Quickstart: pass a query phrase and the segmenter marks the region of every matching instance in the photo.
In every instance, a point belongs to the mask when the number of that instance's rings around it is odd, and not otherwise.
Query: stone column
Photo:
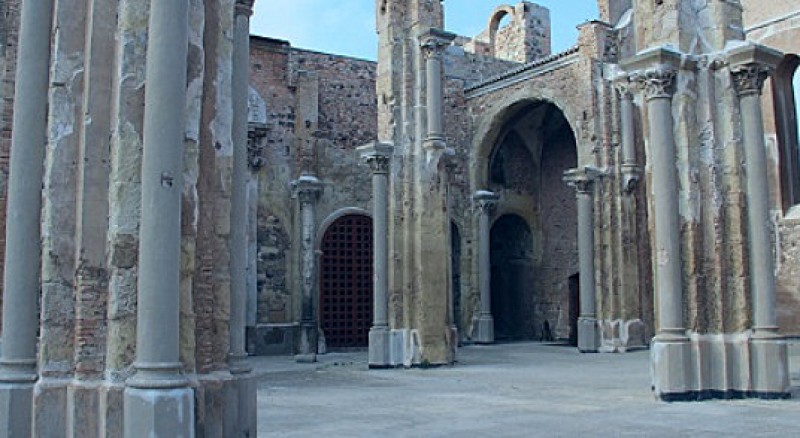
[[[774,67],[781,59],[780,54],[759,46],[748,46],[734,50],[730,55],[733,80],[739,99],[743,146],[745,158],[746,198],[747,202],[749,263],[753,313],[753,335],[751,344],[752,388],[756,395],[769,398],[788,396],[790,388],[787,347],[778,330],[776,311],[776,293],[769,198],[766,150],[764,138],[761,98],[763,85]]]
[[[578,350],[585,353],[593,353],[598,352],[600,345],[600,333],[597,318],[595,280],[594,251],[594,212],[593,208],[594,182],[600,175],[600,171],[590,167],[579,169],[573,169],[565,173],[565,180],[577,190],[577,213],[579,262],[580,276],[580,311],[578,323]]]
[[[316,271],[316,257],[315,253],[316,233],[316,204],[322,191],[322,184],[315,176],[304,175],[292,183],[297,197],[300,203],[301,227],[301,278],[303,294],[302,304],[301,337],[297,360],[301,362],[316,362],[317,340],[318,330],[314,306]]]
[[[147,436],[194,436],[194,393],[181,371],[183,367],[179,355],[179,288],[181,223],[180,218],[184,147],[184,109],[186,102],[186,67],[188,51],[188,1],[155,1],[150,5],[143,136],[142,185],[142,211],[140,233],[137,318],[136,374],[126,382],[124,401],[124,433],[127,438]]]
[[[633,95],[630,89],[631,85],[627,83],[619,84],[617,88],[620,95],[620,102],[621,134],[623,158],[622,159],[623,189],[625,194],[632,194],[638,185],[640,170],[636,162],[635,143],[635,127]]]
[[[374,286],[373,292],[374,316],[373,324],[369,333],[369,368],[386,368],[392,366],[390,354],[390,335],[388,323],[388,266],[389,262],[388,245],[388,177],[393,149],[393,145],[382,143],[374,143],[358,148],[362,158],[370,167],[372,172],[373,190],[373,258]]]
[[[476,211],[478,215],[478,270],[480,297],[480,308],[478,316],[475,322],[474,342],[484,344],[494,343],[494,324],[491,309],[491,281],[490,216],[499,198],[497,194],[487,191],[478,191],[473,196]]]
[[[13,114],[12,140],[8,186],[2,332],[3,339],[0,360],[0,437],[31,436],[33,386],[38,377],[36,366],[38,315],[37,305],[40,288],[40,266],[41,262],[40,231],[41,199],[47,126],[47,114],[51,29],[54,0],[22,1]]]
[[[658,329],[652,345],[654,389],[657,395],[665,400],[683,396],[689,391],[690,355],[689,342],[684,324],[681,256],[677,173],[672,108],[672,97],[680,56],[665,49],[661,49],[648,56],[659,57],[651,61],[657,65],[641,73],[638,78],[644,86],[648,113],[650,161],[652,169],[653,210],[655,226],[654,256],[655,260],[655,281],[658,315]]]
[[[237,0],[235,7],[234,50],[233,54],[232,87],[233,116],[232,129],[234,150],[233,157],[231,207],[231,216],[230,267],[231,272],[230,335],[230,344],[229,363],[231,372],[235,374],[250,371],[241,363],[247,355],[245,347],[246,314],[247,292],[247,227],[248,223],[247,188],[248,162],[248,119],[249,65],[249,20],[252,13],[253,0]]]
[[[456,35],[437,29],[431,29],[420,37],[420,42],[425,60],[426,82],[427,132],[424,142],[425,148],[430,151],[444,150],[446,146],[443,131],[443,97],[442,60],[443,52],[451,43]]]

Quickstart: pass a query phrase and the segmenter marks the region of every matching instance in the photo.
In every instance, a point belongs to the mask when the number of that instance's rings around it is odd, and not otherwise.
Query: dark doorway
[[[569,320],[570,324],[569,339],[570,346],[578,346],[578,321],[580,314],[580,274],[577,273],[569,277]]]
[[[534,293],[532,251],[532,236],[530,228],[524,219],[516,215],[505,215],[497,220],[491,230],[491,303],[494,322],[495,338],[499,341],[532,340],[534,335],[534,325],[532,307]]]
[[[368,334],[373,320],[373,256],[372,219],[362,215],[347,215],[336,220],[325,232],[321,245],[322,254],[320,262],[320,320],[328,348],[345,348],[366,347],[368,343]]]

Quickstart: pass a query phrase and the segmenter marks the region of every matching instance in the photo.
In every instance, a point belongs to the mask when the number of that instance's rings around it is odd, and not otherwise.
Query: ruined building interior
[[[528,1],[498,6],[479,36],[459,36],[446,31],[441,0],[375,0],[378,62],[295,48],[287,41],[248,35],[253,0],[88,0],[84,2],[2,0],[0,182],[5,245],[0,373],[0,436],[255,436],[255,393],[246,355],[293,355],[302,362],[339,349],[367,348],[372,369],[453,364],[460,344],[522,341],[567,342],[583,352],[619,353],[650,348],[654,395],[665,401],[752,397],[784,399],[790,395],[786,340],[800,335],[800,8],[796,0],[598,0],[599,18],[580,25],[575,47],[552,54],[550,10]]]

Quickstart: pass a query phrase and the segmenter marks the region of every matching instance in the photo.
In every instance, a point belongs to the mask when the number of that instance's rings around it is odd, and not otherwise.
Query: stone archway
[[[327,228],[323,236],[320,247],[322,254],[320,258],[320,326],[325,338],[326,346],[332,349],[367,347],[368,343],[368,334],[373,318],[373,250],[372,219],[367,215],[349,214],[338,218]]]

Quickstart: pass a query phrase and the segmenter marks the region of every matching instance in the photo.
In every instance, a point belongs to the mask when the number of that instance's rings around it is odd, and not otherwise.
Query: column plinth
[[[498,195],[489,191],[478,191],[473,196],[475,211],[478,216],[478,271],[480,295],[480,308],[478,314],[474,319],[473,336],[474,342],[481,344],[490,344],[495,342],[494,327],[494,322],[491,310],[491,230],[490,217],[499,199]]]
[[[388,184],[393,146],[385,143],[373,143],[358,148],[362,160],[370,167],[372,174],[373,196],[373,282],[373,324],[369,333],[369,368],[385,368],[393,366],[391,362],[391,338],[388,323],[388,276],[389,272],[388,235]]]

